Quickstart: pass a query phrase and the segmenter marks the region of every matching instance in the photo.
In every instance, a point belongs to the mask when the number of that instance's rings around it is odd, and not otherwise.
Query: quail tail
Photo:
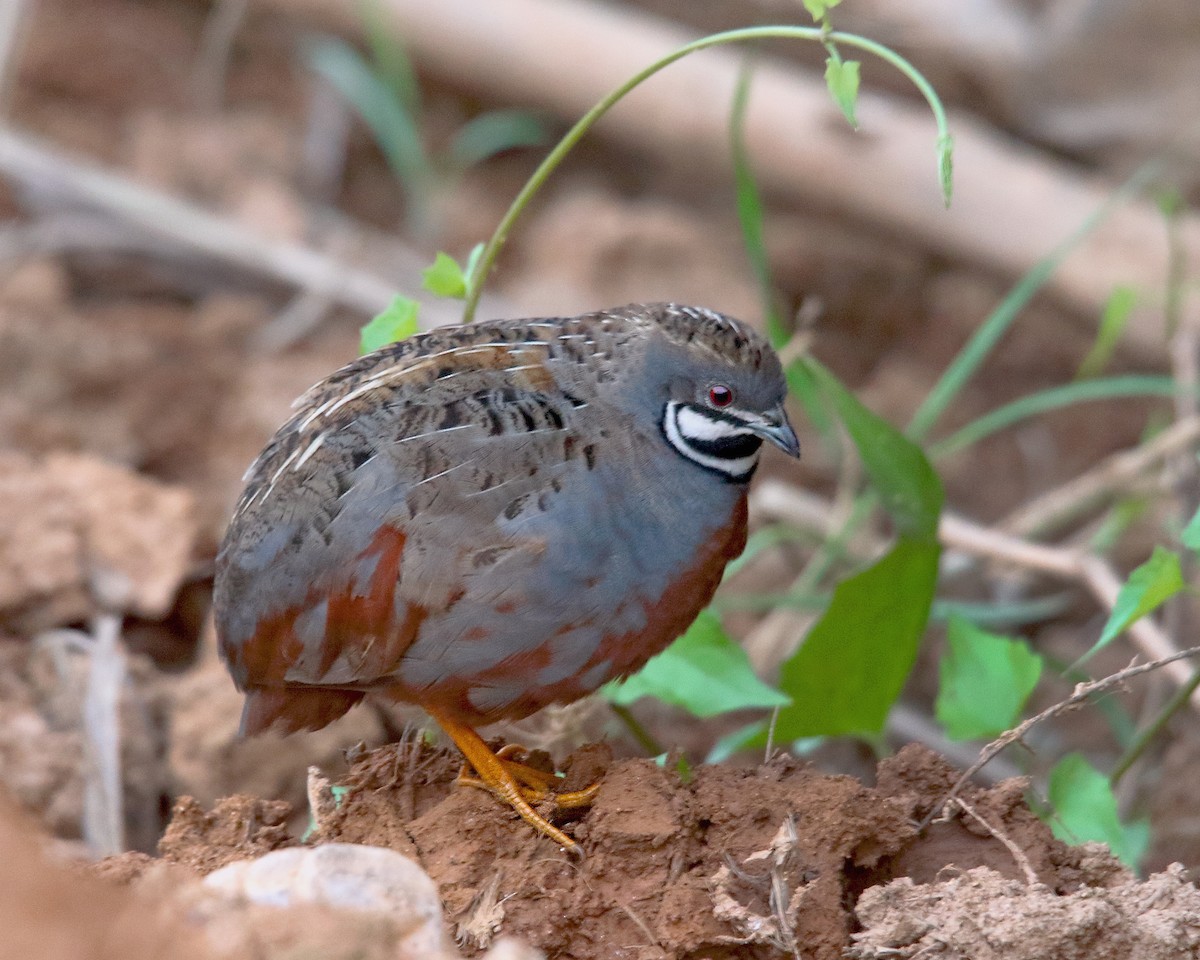
[[[321,688],[290,687],[274,688],[259,687],[247,689],[239,733],[243,736],[251,736],[273,728],[278,732],[286,734],[319,729],[341,717],[364,697],[364,692]]]

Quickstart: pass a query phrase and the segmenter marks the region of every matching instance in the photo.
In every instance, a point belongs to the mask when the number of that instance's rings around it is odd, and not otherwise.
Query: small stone
[[[206,887],[255,904],[283,908],[306,904],[322,905],[339,910],[386,913],[402,932],[397,943],[414,956],[436,956],[443,950],[442,911],[437,888],[426,872],[411,859],[386,848],[352,844],[331,843],[315,847],[293,847],[272,852],[255,860],[234,862],[204,878]]]

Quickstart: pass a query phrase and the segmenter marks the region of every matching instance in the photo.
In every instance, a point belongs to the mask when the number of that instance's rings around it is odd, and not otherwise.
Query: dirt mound
[[[322,779],[313,779],[318,824],[310,842],[357,842],[390,848],[418,860],[435,880],[455,935],[467,947],[484,948],[499,934],[521,938],[556,958],[602,958],[620,953],[641,957],[798,955],[824,960],[841,957],[859,928],[853,909],[862,891],[902,876],[926,883],[950,866],[959,874],[983,866],[1000,879],[1024,883],[1026,863],[1051,896],[1123,873],[1110,857],[1083,854],[1058,842],[1024,805],[1019,780],[963,795],[974,816],[934,823],[922,832],[918,822],[944,795],[956,771],[925,748],[910,747],[881,764],[876,788],[849,777],[824,775],[787,756],[757,768],[699,767],[687,778],[647,760],[622,760],[607,767],[594,806],[566,822],[585,854],[577,863],[480,791],[454,787],[457,758],[419,743],[407,742],[366,753],[353,764],[336,804],[321,801]],[[207,813],[182,800],[162,845],[162,856],[204,871],[295,841],[280,830],[289,812],[284,806],[234,797]],[[573,780],[603,764],[594,747],[572,756]]]
[[[193,500],[185,490],[153,481],[90,456],[56,453],[39,460],[0,449],[0,625],[27,633],[84,620],[101,609],[120,610],[156,619],[168,614],[187,568],[196,531]]]
[[[1093,960],[1173,960],[1200,956],[1200,891],[1183,876],[1183,868],[1177,865],[1140,883],[1128,875],[1111,887],[1087,885],[1065,895],[1043,886],[1010,880],[982,867],[933,885],[918,885],[906,878],[866,891],[858,902],[857,916],[867,929],[854,936],[856,943],[848,955],[861,960],[934,956],[978,960],[1037,960],[1078,957]]]

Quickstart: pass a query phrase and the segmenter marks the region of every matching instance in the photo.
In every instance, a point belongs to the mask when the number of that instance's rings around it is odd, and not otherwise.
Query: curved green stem
[[[951,141],[945,111],[933,88],[908,60],[883,45],[859,35],[826,30],[819,27],[782,26],[765,26],[733,30],[711,35],[683,46],[647,67],[620,85],[595,105],[569,130],[544,159],[515,198],[486,245],[475,270],[468,279],[468,291],[463,313],[463,323],[473,321],[485,280],[489,275],[513,225],[534,196],[570,151],[605,113],[640,84],[671,64],[694,52],[721,45],[773,38],[805,39],[823,43],[834,42],[861,49],[889,63],[906,76],[929,103],[938,128],[938,144],[944,190],[948,184],[949,170],[948,153]]]
[[[999,431],[1028,418],[1078,403],[1129,397],[1159,397],[1170,398],[1178,395],[1179,387],[1172,377],[1163,375],[1125,375],[1077,382],[1047,389],[1018,399],[991,411],[929,447],[928,452],[932,458],[940,458],[974,444]]]

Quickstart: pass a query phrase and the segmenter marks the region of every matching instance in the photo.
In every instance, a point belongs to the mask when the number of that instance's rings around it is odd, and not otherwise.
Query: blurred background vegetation
[[[562,315],[637,300],[695,301],[765,325],[769,315],[795,373],[805,459],[767,461],[751,502],[756,538],[701,628],[740,640],[756,675],[796,698],[786,665],[840,584],[904,534],[903,512],[877,510],[870,490],[895,491],[869,460],[891,424],[925,445],[944,490],[939,578],[931,622],[869,722],[836,739],[797,723],[782,740],[825,768],[869,777],[877,756],[917,739],[967,767],[988,737],[1069,695],[1074,684],[1196,643],[1191,520],[1200,499],[1196,269],[1200,248],[1200,9],[1193,0],[912,0],[847,0],[832,13],[836,25],[893,46],[928,76],[948,106],[956,145],[954,203],[942,204],[931,115],[909,80],[865,56],[855,132],[826,93],[821,45],[777,42],[703,52],[666,70],[615,107],[526,209],[485,289],[480,315]],[[381,743],[394,719],[361,710],[331,729],[281,743],[235,740],[239,699],[217,660],[207,616],[212,558],[244,469],[302,390],[356,354],[360,326],[402,292],[422,302],[421,326],[456,321],[459,305],[423,290],[421,272],[440,249],[463,261],[491,232],[546,150],[590,106],[638,70],[701,33],[767,23],[812,24],[800,0],[453,0],[359,4],[320,0],[0,0],[0,764],[0,780],[48,831],[97,853],[154,848],[172,797],[245,793],[303,801],[307,765],[337,766],[349,742]],[[1181,661],[1105,701],[1038,727],[983,775],[1033,774],[1035,802],[1086,799],[1082,821],[1148,869],[1176,860],[1200,867],[1200,827],[1191,808],[1200,759],[1195,667]],[[752,708],[696,724],[689,715],[772,700],[704,704],[615,696],[624,724],[600,697],[529,719],[514,733],[556,753],[603,734],[625,755],[659,748],[753,764],[765,713]],[[1119,594],[1130,572],[1157,556],[1138,593]],[[740,81],[746,103],[730,126]]]

